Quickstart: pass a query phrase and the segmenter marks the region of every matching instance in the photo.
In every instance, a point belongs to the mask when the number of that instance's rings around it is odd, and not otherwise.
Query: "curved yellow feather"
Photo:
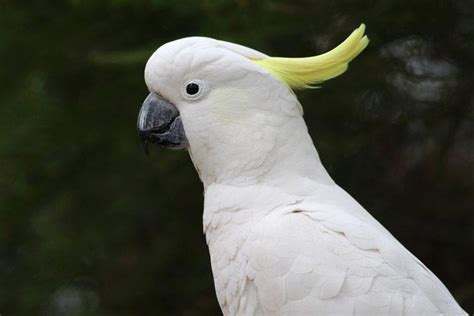
[[[315,85],[329,79],[339,76],[347,70],[349,62],[362,52],[369,43],[368,37],[364,35],[365,29],[365,24],[362,24],[348,36],[345,41],[330,51],[323,54],[311,57],[297,58],[270,57],[253,61],[260,66],[280,79],[292,89],[302,89],[317,88]]]

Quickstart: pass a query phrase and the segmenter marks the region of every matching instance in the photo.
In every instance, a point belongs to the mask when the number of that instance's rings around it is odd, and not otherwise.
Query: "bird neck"
[[[260,131],[258,140],[240,141],[233,138],[219,140],[219,148],[211,148],[202,144],[195,150],[191,146],[189,153],[205,189],[212,185],[217,184],[240,187],[247,187],[259,184],[275,187],[288,191],[297,189],[304,180],[324,184],[333,184],[333,181],[322,164],[309,134],[305,123],[301,115],[296,115],[285,119],[284,123],[278,126]]]

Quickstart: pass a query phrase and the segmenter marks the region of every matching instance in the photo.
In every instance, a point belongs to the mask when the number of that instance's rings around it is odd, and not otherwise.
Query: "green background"
[[[346,74],[325,84],[321,90],[298,92],[309,128],[322,159],[334,179],[383,223],[400,241],[437,274],[467,311],[474,312],[474,272],[472,259],[474,238],[474,1],[470,0],[442,1],[435,0],[253,1],[76,0],[64,1],[0,1],[0,314],[7,315],[219,315],[207,250],[202,232],[202,187],[186,152],[153,148],[151,158],[146,157],[139,146],[135,127],[138,110],[147,93],[143,78],[144,65],[150,53],[167,41],[198,34],[239,43],[272,55],[306,56],[326,51],[340,42],[363,21],[372,43],[353,63]]]

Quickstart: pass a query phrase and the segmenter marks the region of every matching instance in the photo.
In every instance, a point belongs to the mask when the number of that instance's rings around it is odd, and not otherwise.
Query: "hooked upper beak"
[[[179,149],[187,147],[188,143],[185,134],[179,111],[174,105],[157,94],[153,92],[151,92],[144,101],[139,113],[137,123],[138,134],[140,142],[146,154],[149,155],[148,145],[151,143],[165,147]]]

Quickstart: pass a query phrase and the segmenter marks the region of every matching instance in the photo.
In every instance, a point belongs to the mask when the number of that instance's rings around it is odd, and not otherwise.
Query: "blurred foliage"
[[[326,83],[323,89],[299,93],[309,127],[323,161],[336,181],[372,212],[404,244],[441,278],[466,310],[474,313],[474,272],[472,265],[474,235],[474,2],[470,0],[370,0],[348,1],[273,0],[197,1],[133,0],[2,1],[0,5],[0,309],[1,315],[218,315],[209,260],[201,225],[202,187],[186,153],[156,149],[149,160],[140,150],[134,126],[138,110],[146,94],[142,71],[148,55],[165,42],[186,36],[203,35],[240,43],[273,55],[303,56],[331,49],[362,22],[366,22],[371,44],[344,76]]]

